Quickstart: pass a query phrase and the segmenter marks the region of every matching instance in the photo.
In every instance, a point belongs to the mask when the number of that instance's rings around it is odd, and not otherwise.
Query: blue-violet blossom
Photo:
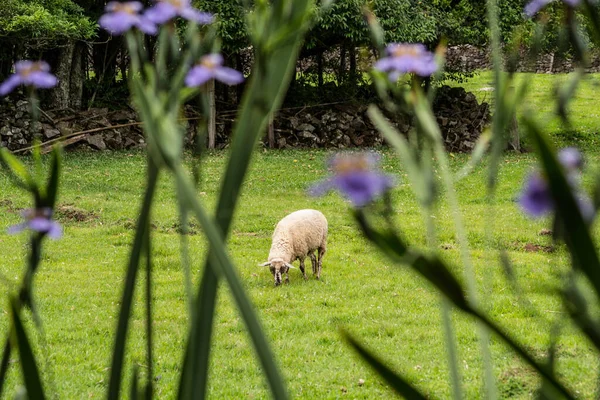
[[[233,85],[241,83],[244,79],[243,74],[235,69],[223,66],[223,57],[217,53],[211,53],[201,57],[199,62],[194,66],[190,70],[186,76],[185,81],[186,86],[191,87],[196,87],[202,85],[211,79],[215,79],[229,85]]]
[[[178,16],[187,20],[195,22],[199,24],[208,24],[212,23],[214,18],[212,14],[206,12],[202,12],[192,7],[191,0],[156,0],[155,5],[147,10],[144,15],[151,21],[160,25]]]
[[[539,171],[534,171],[528,176],[519,198],[519,203],[524,212],[533,217],[540,217],[555,210],[555,206],[546,177]],[[596,214],[591,200],[579,189],[580,175],[583,164],[583,159],[581,153],[572,147],[559,150],[558,159],[566,173],[566,179],[572,188],[581,213],[585,221],[591,222]]]
[[[27,228],[36,232],[48,234],[49,237],[56,240],[62,236],[62,228],[60,224],[52,219],[52,209],[48,208],[41,208],[39,209],[26,209],[21,212],[22,217],[25,219],[25,222],[8,228],[8,234],[14,234],[20,232]]]
[[[541,9],[554,0],[533,0],[529,3],[528,3],[524,9],[524,13],[529,17],[531,17],[541,10]],[[560,0],[572,7],[578,6],[581,0]]]
[[[438,68],[434,54],[426,49],[426,47],[422,44],[392,43],[386,47],[387,56],[378,60],[374,65],[374,69],[389,73],[389,79],[394,82],[398,79],[401,74],[408,73],[414,73],[420,76],[427,77],[434,73]]]
[[[364,206],[383,194],[393,187],[395,182],[394,178],[390,175],[385,174],[378,169],[379,156],[374,153],[341,153],[336,155],[328,162],[333,175],[326,179],[313,185],[309,190],[309,194],[316,196],[321,196],[331,190],[336,189],[344,196],[356,207],[360,207]]]
[[[36,88],[50,88],[55,87],[58,81],[56,77],[49,72],[50,68],[49,64],[44,61],[35,61],[24,60],[14,63],[15,73],[0,85],[0,96],[4,96],[11,92],[19,85],[24,85]]]
[[[99,18],[99,24],[102,28],[114,35],[120,35],[128,31],[134,27],[147,34],[153,35],[157,33],[157,29],[156,24],[140,13],[143,7],[142,3],[136,1],[128,2],[120,2],[110,1],[105,8],[106,13]]]

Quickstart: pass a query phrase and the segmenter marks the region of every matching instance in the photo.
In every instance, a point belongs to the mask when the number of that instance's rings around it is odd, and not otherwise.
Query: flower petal
[[[22,223],[20,224],[19,224],[11,226],[7,229],[7,233],[10,234],[15,234],[20,232],[27,228],[27,224],[26,223]]]
[[[214,72],[215,79],[229,85],[235,85],[240,83],[244,81],[244,77],[242,73],[234,69],[227,67],[217,67]]]
[[[28,77],[27,83],[33,87],[45,89],[55,87],[58,82],[57,78],[53,74],[46,72],[41,71],[32,72]]]
[[[98,22],[101,27],[112,34],[116,35],[120,35],[130,30],[139,20],[139,16],[126,13],[122,12],[115,12],[102,15]]]
[[[60,224],[58,222],[54,221],[50,221],[50,226],[47,232],[48,236],[53,239],[59,239],[62,235],[62,228]]]
[[[11,92],[23,82],[22,78],[17,74],[13,74],[6,80],[0,85],[0,96],[5,96]]]
[[[213,78],[213,71],[203,66],[199,65],[192,68],[188,73],[185,79],[186,86],[190,87],[194,87],[201,86],[209,80]]]
[[[165,1],[160,1],[150,8],[145,11],[144,16],[146,18],[157,25],[161,25],[177,16],[177,9],[171,4]]]
[[[213,22],[214,18],[212,14],[200,11],[192,7],[186,7],[179,10],[179,15],[183,18],[190,21],[196,22],[196,23],[205,25]]]
[[[53,221],[43,217],[35,217],[28,222],[28,227],[32,230],[42,233],[46,233],[51,230],[53,222]]]

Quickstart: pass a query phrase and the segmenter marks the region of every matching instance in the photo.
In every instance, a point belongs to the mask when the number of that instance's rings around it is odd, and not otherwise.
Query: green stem
[[[448,358],[448,362],[452,384],[453,398],[457,400],[463,399],[463,393],[461,384],[462,380],[459,367],[458,356],[454,331],[451,318],[451,304],[448,299],[444,295],[440,293],[440,300],[443,328]],[[425,221],[427,232],[427,238],[428,244],[432,252],[437,252],[437,243],[435,231],[435,225],[432,216],[433,211],[431,205],[422,205],[423,215]]]

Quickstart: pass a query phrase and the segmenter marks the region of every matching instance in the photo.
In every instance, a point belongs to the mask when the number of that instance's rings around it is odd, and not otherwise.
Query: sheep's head
[[[273,274],[275,286],[279,286],[282,282],[282,274],[287,273],[290,268],[295,268],[290,264],[285,262],[280,258],[275,258],[269,261],[259,265],[262,266],[268,266],[272,274]]]

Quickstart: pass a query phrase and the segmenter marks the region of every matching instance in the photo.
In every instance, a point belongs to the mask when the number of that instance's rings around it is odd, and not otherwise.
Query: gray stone
[[[96,149],[100,150],[104,150],[106,149],[106,145],[101,135],[97,134],[99,135],[90,135],[86,137],[86,140],[89,145]]]
[[[305,123],[300,125],[295,129],[302,131],[308,131],[309,133],[314,131],[315,129],[315,127],[314,126],[310,124]]]
[[[5,125],[0,128],[0,135],[3,136],[12,136],[12,131],[11,133],[10,127]]]
[[[42,130],[44,135],[47,139],[51,139],[55,137],[60,135],[61,133],[58,129],[50,128],[46,128]]]

